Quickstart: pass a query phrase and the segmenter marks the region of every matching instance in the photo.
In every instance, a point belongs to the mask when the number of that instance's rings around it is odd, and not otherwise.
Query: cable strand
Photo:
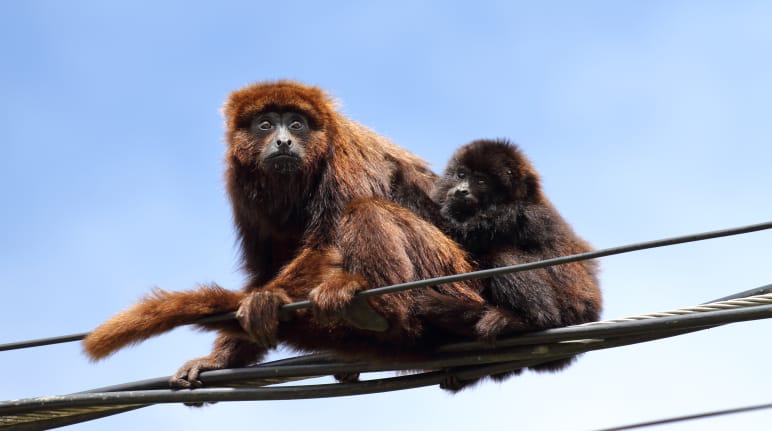
[[[415,281],[370,289],[356,293],[365,297],[380,295],[453,282],[484,278],[553,266],[642,250],[691,242],[749,233],[765,230],[772,228],[772,221],[756,224],[732,228],[686,235],[620,246],[599,250],[522,264],[494,268]],[[87,336],[88,332],[19,342],[0,344],[0,351],[4,351],[58,344],[81,340]],[[235,312],[230,312],[207,317],[196,322],[198,323],[222,321],[235,318]],[[282,310],[289,311],[312,307],[310,301],[304,300],[282,306]]]

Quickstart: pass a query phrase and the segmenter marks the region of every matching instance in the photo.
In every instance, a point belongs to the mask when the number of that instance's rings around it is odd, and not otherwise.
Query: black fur
[[[431,196],[438,205],[442,219],[439,223],[445,231],[471,253],[481,269],[512,265],[590,251],[591,247],[575,234],[542,192],[538,173],[517,146],[505,140],[478,140],[457,149]],[[597,264],[591,260],[498,276],[487,280],[482,294],[490,306],[476,326],[477,337],[491,342],[504,333],[547,329],[598,320],[601,309],[601,297],[597,277]],[[536,370],[556,371],[573,362],[571,358],[531,367]],[[493,378],[502,379],[515,373],[507,373]]]

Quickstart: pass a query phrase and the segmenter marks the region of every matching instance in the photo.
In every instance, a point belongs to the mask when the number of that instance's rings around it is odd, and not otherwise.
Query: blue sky
[[[322,2],[122,2],[33,0],[0,2],[0,223],[4,228],[0,240],[0,343],[89,330],[155,286],[180,291],[211,280],[237,290],[243,283],[222,179],[223,129],[219,109],[229,91],[258,80],[290,78],[321,86],[340,99],[345,113],[428,160],[440,172],[455,148],[477,137],[507,137],[519,143],[541,173],[547,194],[578,232],[598,248],[772,220],[771,147],[772,6],[766,2],[661,1],[641,2]],[[527,374],[500,384],[489,383],[452,397],[436,388],[327,400],[225,403],[197,410],[178,405],[157,406],[71,427],[80,430],[186,429],[193,431],[247,426],[316,429],[543,429],[584,430],[715,409],[771,402],[763,367],[772,355],[767,338],[772,321],[738,324],[661,341],[584,355],[575,365],[558,374]],[[601,260],[606,319],[677,308],[770,283],[769,250],[772,233],[766,232],[605,258]],[[185,360],[208,353],[213,336],[180,329],[95,364],[88,362],[77,343],[0,353],[4,373],[0,399],[59,394],[169,374]],[[766,429],[771,411],[661,427],[675,430]]]

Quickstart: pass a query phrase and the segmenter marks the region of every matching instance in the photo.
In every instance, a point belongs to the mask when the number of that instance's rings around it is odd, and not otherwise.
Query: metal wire
[[[611,323],[618,323],[637,320],[643,320],[662,317],[690,315],[691,314],[717,310],[725,310],[738,308],[751,307],[757,305],[761,305],[772,304],[772,293],[766,293],[749,297],[733,299],[672,310],[616,319],[585,323],[580,326],[586,326]]]
[[[593,322],[585,324],[528,333],[497,341],[497,346],[508,346],[533,344],[560,341],[567,337],[577,339],[598,337],[603,338],[644,334],[655,329],[660,329],[660,325],[664,323],[675,329],[695,329],[711,327],[729,323],[767,318],[772,317],[772,304],[757,305],[758,301],[750,300],[744,305],[739,304],[733,309],[724,309],[725,305],[734,302],[731,298],[727,301],[721,301],[705,304],[703,311],[686,314],[682,313],[678,310],[674,310],[664,313],[659,317],[634,316],[618,319]],[[487,344],[475,341],[443,346],[439,350],[443,352],[466,351],[484,348]],[[763,301],[769,301],[770,294],[765,293],[748,298],[759,298]],[[767,285],[749,292],[761,291],[765,292],[772,289],[772,285]],[[707,306],[717,304],[712,308]]]
[[[475,271],[461,274],[457,274],[375,288],[356,293],[366,297],[379,295],[447,283],[483,278],[541,268],[641,250],[710,239],[755,232],[772,228],[772,221],[762,223],[727,229],[706,232],[620,246],[599,250],[522,264]],[[63,343],[82,340],[89,333],[77,333],[63,336],[0,344],[0,351],[12,350]],[[202,319],[198,322],[213,322],[231,319],[235,318],[235,312],[213,315]],[[285,305],[281,309],[289,311],[312,307],[311,301],[305,300]]]
[[[766,404],[727,409],[697,414],[681,416],[644,422],[622,426],[601,429],[596,431],[619,431],[637,429],[658,425],[670,424],[674,423],[720,416],[725,415],[743,413],[767,409],[772,408],[772,403]]]
[[[527,334],[498,341],[495,347],[477,342],[460,343],[439,348],[437,357],[429,360],[397,363],[339,363],[332,355],[319,354],[287,359],[243,369],[230,369],[205,372],[201,377],[208,388],[191,391],[169,391],[166,377],[96,389],[75,394],[0,402],[0,429],[35,431],[77,423],[145,407],[156,403],[302,399],[366,394],[435,385],[451,377],[461,381],[524,368],[594,350],[604,349],[669,337],[729,323],[772,317],[772,284],[698,306]],[[372,289],[360,293],[366,297],[434,285],[529,270],[645,249],[757,231],[772,228],[772,222],[628,245],[536,262],[429,279]],[[272,387],[265,386],[338,373],[418,369],[435,370],[412,375],[350,383]],[[47,345],[80,340],[88,334],[83,333],[0,345],[0,351]],[[283,306],[288,311],[312,306],[308,300]],[[233,312],[204,319],[210,321],[233,318]],[[686,417],[691,418],[742,411],[747,408]],[[645,426],[686,419],[676,418],[646,423]],[[631,429],[639,424],[616,429]]]
[[[573,356],[582,353],[670,337],[727,323],[772,317],[772,294],[762,294],[740,300],[734,299],[662,313],[613,320],[522,335],[502,340],[495,345],[480,349],[473,343],[464,343],[448,346],[434,358],[423,361],[395,363],[339,363],[331,355],[312,355],[273,362],[243,369],[220,370],[201,373],[207,388],[191,390],[173,391],[166,389],[166,379],[154,379],[72,394],[0,402],[0,427],[31,431],[46,429],[94,419],[158,403],[275,400],[284,400],[359,395],[436,385],[452,376],[461,381],[518,369]],[[415,369],[439,370],[412,375],[348,383],[261,387],[270,384],[345,372],[361,372]],[[687,315],[680,310],[691,310]],[[770,289],[766,286],[755,291]],[[253,386],[243,387],[247,382]]]

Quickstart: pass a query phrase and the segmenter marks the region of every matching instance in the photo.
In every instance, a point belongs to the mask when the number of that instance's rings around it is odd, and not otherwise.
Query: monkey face
[[[435,195],[435,200],[440,204],[443,215],[461,221],[491,205],[496,195],[495,190],[499,188],[496,179],[484,172],[473,171],[462,165],[451,165],[439,182]]]
[[[293,177],[293,181],[299,180],[315,169],[313,165],[324,159],[329,150],[329,143],[336,138],[336,129],[334,101],[319,88],[300,84],[290,81],[276,81],[249,85],[230,94],[223,107],[227,145],[226,160],[229,166],[244,167],[251,177],[266,179],[277,174]]]
[[[302,169],[308,135],[310,131],[309,123],[306,117],[302,114],[290,111],[286,112],[271,112],[260,113],[252,118],[249,125],[249,131],[260,143],[256,149],[259,153],[258,161],[267,171],[285,175],[295,173]]]
[[[440,205],[443,216],[461,222],[476,214],[484,214],[491,207],[504,205],[538,203],[544,200],[540,190],[539,177],[530,163],[515,145],[505,140],[479,140],[463,146],[455,152],[443,176],[438,182],[433,195],[433,200]]]

